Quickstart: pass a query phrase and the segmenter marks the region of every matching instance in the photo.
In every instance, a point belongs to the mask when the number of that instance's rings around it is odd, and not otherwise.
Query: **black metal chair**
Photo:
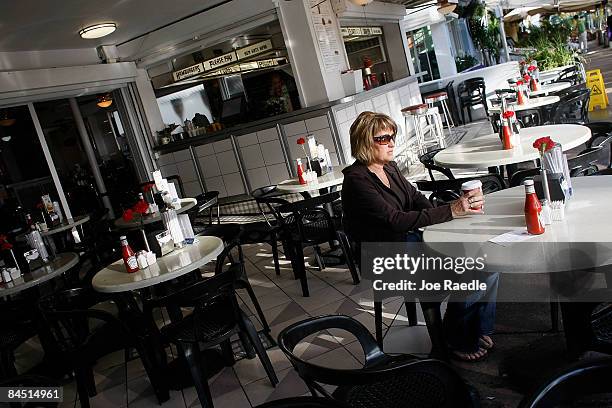
[[[543,124],[542,114],[541,110],[537,109],[525,109],[527,110],[515,111],[516,117],[521,127],[526,128],[530,127],[539,126]]]
[[[584,124],[588,122],[588,108],[590,96],[590,89],[586,89],[576,90],[561,97],[559,102],[553,105],[549,111],[545,111],[544,116],[544,124],[565,124],[569,123]]]
[[[577,66],[570,66],[572,67],[565,68],[553,82],[553,83],[564,82],[569,82],[573,85],[576,85],[582,82],[582,79]]]
[[[461,186],[464,182],[472,180],[480,180],[483,184],[482,189],[484,194],[502,190],[506,188],[506,184],[500,174],[487,174],[480,176],[470,177],[448,180],[438,180],[432,181],[424,180],[416,181],[417,188],[422,191],[432,192],[429,198],[430,202],[435,206],[449,203],[459,198],[461,194]]]
[[[608,163],[606,167],[612,168],[612,122],[591,122],[584,124],[591,130],[592,134],[591,138],[586,144],[586,148],[601,146],[605,148],[607,144],[609,151],[609,159]]]
[[[125,363],[127,368],[129,348],[136,348],[155,390],[160,403],[168,399],[163,370],[164,361],[160,365],[151,349],[153,343],[148,340],[151,334],[147,327],[138,325],[144,323],[124,317],[118,318],[107,312],[95,309],[89,309],[93,299],[97,299],[97,294],[87,289],[81,288],[65,290],[39,301],[39,309],[42,316],[44,333],[53,340],[49,357],[52,362],[72,368],[75,374],[77,389],[81,406],[89,408],[89,397],[97,395],[92,368],[100,357],[119,350],[125,350]]]
[[[486,100],[486,88],[484,78],[480,77],[467,79],[458,86],[459,106],[461,113],[462,123],[466,123],[464,110],[467,109],[470,123],[472,120],[471,107],[479,105],[483,105],[488,118],[488,108]]]
[[[603,150],[603,146],[598,146],[585,149],[576,156],[572,158],[568,159],[568,167],[570,171],[570,177],[575,177],[592,175],[600,171],[595,163],[602,157]]]
[[[538,390],[521,401],[519,408],[542,408],[576,406],[600,406],[597,401],[597,394],[609,394],[600,396],[604,399],[599,403],[604,403],[608,406],[612,389],[610,382],[612,375],[612,357],[604,358],[582,361],[572,365],[560,372],[546,383],[540,386]],[[588,405],[573,405],[588,396]]]
[[[196,196],[197,204],[193,209],[188,212],[194,228],[194,233],[204,235],[216,236],[220,238],[225,242],[229,242],[234,240],[240,235],[241,229],[241,225],[234,223],[227,223],[221,224],[220,219],[220,211],[218,197],[219,191],[207,191],[209,192]],[[207,212],[208,223],[204,223],[200,221],[201,217],[206,215]],[[213,224],[213,210],[216,209],[216,216],[217,222]]]
[[[432,407],[445,408],[476,407],[478,402],[477,392],[466,384],[454,370],[444,362],[432,359],[421,360],[411,355],[389,356],[382,351],[365,326],[348,316],[335,315],[311,318],[294,324],[286,328],[279,334],[278,344],[314,396],[320,395],[344,402],[353,407],[383,408],[392,407],[407,408]],[[339,329],[347,331],[356,337],[362,348],[365,359],[363,367],[356,369],[338,369],[316,365],[302,359],[294,353],[294,349],[310,335],[329,329]],[[339,386],[330,394],[322,384]]]
[[[279,222],[282,229],[283,242],[286,243],[285,252],[291,261],[294,272],[301,281],[302,291],[305,297],[309,296],[309,292],[303,251],[307,247],[313,247],[316,260],[320,270],[325,268],[320,249],[320,245],[337,240],[337,226],[328,211],[323,207],[331,204],[341,196],[338,191],[327,194],[283,205],[276,210],[279,215]],[[359,277],[355,270],[350,270],[354,284],[359,284]],[[351,254],[344,253],[345,258]],[[282,214],[291,214],[286,216]]]
[[[435,155],[445,149],[441,148],[437,148],[429,151],[423,155],[419,156],[419,160],[424,166],[428,171],[432,181],[436,181],[433,172],[434,171],[441,173],[449,179],[455,179],[454,175],[450,169],[435,164],[433,159]]]
[[[0,380],[6,379],[17,376],[17,372],[14,365],[14,351],[23,343],[36,334],[36,330],[35,323],[31,316],[25,315],[23,305],[17,302],[2,302],[0,305],[0,327],[3,327],[0,331]]]
[[[350,408],[349,406],[339,401],[336,401],[320,397],[303,396],[301,397],[295,397],[276,400],[256,406],[255,408]]]
[[[201,405],[205,407],[213,407],[212,397],[201,362],[201,350],[221,346],[226,358],[233,361],[230,339],[234,334],[238,334],[249,358],[253,358],[256,352],[273,386],[279,382],[262,343],[252,322],[240,308],[236,299],[235,288],[239,277],[235,274],[240,272],[230,266],[211,277],[170,295],[165,300],[165,304],[172,304],[178,307],[193,307],[192,313],[182,319],[164,326],[161,331],[165,338],[175,344],[189,367]],[[240,247],[236,243],[227,247],[218,258],[218,265],[234,264],[230,259],[231,251]]]

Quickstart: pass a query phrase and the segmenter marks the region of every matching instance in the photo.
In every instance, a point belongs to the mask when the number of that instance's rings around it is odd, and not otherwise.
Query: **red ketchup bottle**
[[[511,118],[515,113],[512,111],[505,111],[502,115],[502,142],[504,150],[510,150],[514,147],[513,143],[514,139],[514,133],[511,124]]]
[[[525,215],[527,230],[530,235],[539,235],[545,232],[545,230],[540,215],[542,208],[539,200],[535,192],[534,181],[532,180],[527,180],[524,182],[526,195],[525,202]]]
[[[304,171],[301,159],[298,158],[297,161],[297,170],[299,183],[303,185],[307,184],[306,180],[304,178]]]
[[[530,80],[530,88],[532,92],[540,91],[539,90],[539,85],[535,77],[533,75]]]
[[[523,91],[523,81],[518,80],[516,84],[517,86],[517,101],[518,105],[524,105],[525,103],[525,97]]]
[[[125,266],[128,273],[133,273],[139,270],[137,259],[134,252],[128,244],[126,236],[122,236],[120,237],[122,249],[122,255]]]

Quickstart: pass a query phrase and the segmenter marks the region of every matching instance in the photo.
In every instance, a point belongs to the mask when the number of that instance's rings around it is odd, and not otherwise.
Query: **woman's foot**
[[[479,338],[479,346],[483,349],[487,350],[492,350],[494,347],[494,343],[491,337],[487,335],[481,335]]]
[[[452,351],[452,355],[455,359],[466,362],[475,362],[480,361],[487,357],[488,351],[483,348],[479,348],[476,352],[463,352],[455,350]]]

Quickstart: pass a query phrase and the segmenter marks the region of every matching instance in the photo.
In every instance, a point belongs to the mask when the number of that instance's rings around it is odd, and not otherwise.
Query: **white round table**
[[[520,105],[516,103],[508,103],[508,106],[511,106],[514,111],[521,111],[531,109],[535,109],[561,101],[558,96],[541,96],[543,97],[530,98],[526,104]],[[489,107],[489,113],[500,113],[501,107],[502,106],[497,105]]]
[[[560,143],[563,151],[569,150],[586,142],[591,138],[591,130],[585,126],[569,124],[549,125],[520,129],[520,146],[511,150],[503,150],[499,135],[495,133],[475,138],[467,142],[454,145],[441,151],[434,156],[434,162],[438,165],[451,168],[485,168],[519,163],[539,159],[539,153],[533,146],[533,142],[540,137],[549,136],[556,142]]]
[[[83,224],[89,221],[90,217],[87,215],[83,216],[78,216],[70,220],[65,220],[58,225],[51,228],[45,231],[41,231],[41,236],[50,236],[64,231],[69,230],[75,227]]]
[[[57,254],[55,258],[41,267],[30,272],[24,272],[22,276],[10,282],[0,284],[0,297],[3,297],[15,294],[50,280],[68,271],[78,263],[79,257],[76,253],[71,252]]]
[[[612,235],[608,224],[610,204],[612,197],[612,176],[592,176],[572,178],[574,194],[570,200],[565,212],[565,219],[546,226],[543,234],[531,237],[523,242],[515,242],[505,246],[488,241],[496,236],[513,231],[526,231],[524,211],[525,191],[523,186],[506,189],[486,195],[484,214],[460,217],[451,221],[426,227],[423,236],[424,241],[433,249],[449,255],[453,252],[461,252],[480,251],[486,255],[486,271],[508,273],[550,273],[601,267],[612,265]],[[451,245],[439,243],[460,243]],[[478,244],[473,246],[468,243]]]
[[[144,225],[162,221],[162,219],[159,212],[152,215],[149,214],[142,217],[142,223],[139,215],[135,214],[133,219],[129,221],[125,221],[122,217],[117,218],[114,222],[115,227],[121,229],[136,229],[141,227],[141,224]],[[181,204],[181,208],[175,211],[178,214],[180,214],[191,209],[197,204],[197,200],[193,198],[185,198],[179,200]]]
[[[547,95],[551,93],[555,93],[568,88],[573,85],[569,82],[558,82],[556,83],[544,84],[540,85],[540,90],[536,91],[531,91],[530,94],[533,98],[533,96]]]
[[[219,237],[209,236],[197,236],[198,242],[176,250],[162,257],[157,259],[157,263],[134,273],[127,273],[122,258],[96,273],[92,281],[92,286],[96,291],[104,293],[117,293],[131,291],[148,287],[179,277],[196,269],[216,258],[224,249],[223,241]]]
[[[333,187],[342,184],[344,179],[342,171],[343,167],[337,166],[333,167],[333,171],[321,176],[317,178],[317,183],[304,184],[300,184],[297,178],[285,180],[277,184],[277,190],[279,191],[291,193],[301,193]]]

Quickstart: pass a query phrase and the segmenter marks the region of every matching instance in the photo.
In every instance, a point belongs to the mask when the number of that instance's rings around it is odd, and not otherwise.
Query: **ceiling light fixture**
[[[373,0],[350,0],[351,2],[352,3],[358,6],[365,6],[373,2]]]
[[[116,23],[101,23],[103,24],[98,24],[90,26],[84,28],[79,31],[79,35],[84,39],[94,39],[103,37],[112,33],[116,30]]]
[[[112,97],[110,93],[106,94],[100,95],[97,98],[97,106],[101,108],[107,108],[111,106],[113,102],[113,101]]]
[[[7,142],[9,142],[11,140],[12,136],[8,135],[6,136],[2,136],[2,141]]]

